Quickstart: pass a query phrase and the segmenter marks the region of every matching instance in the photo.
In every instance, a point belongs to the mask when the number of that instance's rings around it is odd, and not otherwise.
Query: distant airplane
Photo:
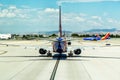
[[[52,53],[51,52],[62,54],[62,53],[66,53],[68,50],[68,46],[66,45],[71,45],[71,42],[67,41],[65,38],[64,36],[63,38],[62,31],[61,18],[61,6],[59,6],[59,36],[56,40],[52,42],[52,48],[53,50],[52,51],[44,49],[45,48],[40,48],[39,51],[40,54],[46,54],[47,52],[47,56],[52,56]],[[77,49],[72,50],[74,51],[70,50],[70,54],[69,52],[68,56],[73,56],[73,51],[75,55],[76,54],[77,55],[81,53],[81,49],[79,48]]]
[[[11,34],[0,34],[0,39],[6,40],[11,38]]]
[[[103,40],[110,39],[110,32],[108,32],[108,34],[107,32],[105,36],[101,38],[98,34],[96,36],[90,37],[86,37],[82,39],[84,40],[95,41],[99,40]]]

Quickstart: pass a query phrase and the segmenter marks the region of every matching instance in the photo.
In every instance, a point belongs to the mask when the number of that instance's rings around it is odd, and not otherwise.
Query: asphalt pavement
[[[78,56],[74,55],[74,57],[68,57],[65,59],[54,59],[51,57],[43,57],[38,53],[38,49],[32,48],[26,48],[18,46],[7,46],[1,45],[0,48],[0,80],[120,80],[120,47],[118,46],[113,46],[115,47],[110,46],[100,47],[86,47],[83,49],[82,50],[82,54]],[[94,42],[93,43],[94,45]]]

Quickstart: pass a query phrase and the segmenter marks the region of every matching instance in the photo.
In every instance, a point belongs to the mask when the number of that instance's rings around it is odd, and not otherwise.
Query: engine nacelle
[[[69,40],[68,45],[71,45],[71,42]]]
[[[40,54],[46,54],[47,50],[43,48],[40,48],[39,51]]]
[[[77,55],[81,54],[81,49],[76,49],[75,48],[74,53]]]

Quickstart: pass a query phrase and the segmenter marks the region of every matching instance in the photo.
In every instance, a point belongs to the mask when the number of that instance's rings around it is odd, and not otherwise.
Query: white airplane
[[[6,40],[11,38],[11,34],[0,34],[0,39],[5,39]]]

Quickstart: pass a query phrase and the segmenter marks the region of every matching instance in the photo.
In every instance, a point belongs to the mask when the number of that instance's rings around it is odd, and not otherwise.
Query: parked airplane
[[[11,34],[0,34],[0,39],[6,40],[11,38]]]
[[[95,41],[99,40],[103,40],[110,39],[110,32],[108,32],[108,34],[107,32],[105,36],[101,38],[98,34],[96,36],[90,37],[86,37],[82,39],[84,40]]]
[[[47,56],[52,56],[52,53],[51,52],[57,53],[61,54],[67,52],[68,50],[68,46],[66,46],[72,44],[66,40],[64,36],[63,38],[62,32],[62,28],[61,19],[61,6],[59,6],[59,36],[56,40],[52,42],[52,48],[53,50],[52,51],[44,49],[45,48],[40,48],[39,51],[40,54],[47,54]],[[73,52],[77,55],[81,53],[81,49],[79,47],[78,49],[74,49],[72,52],[72,49],[68,55],[71,56],[73,55]]]

